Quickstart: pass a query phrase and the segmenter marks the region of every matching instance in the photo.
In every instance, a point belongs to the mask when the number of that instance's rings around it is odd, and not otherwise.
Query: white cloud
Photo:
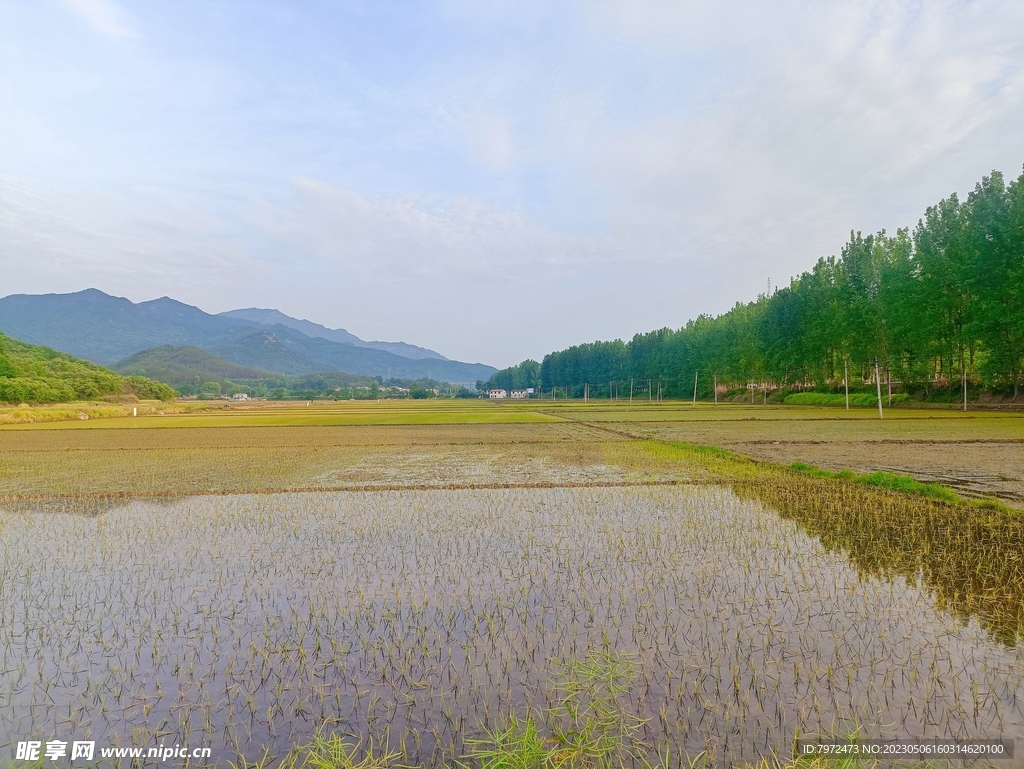
[[[383,272],[417,282],[423,274],[444,275],[452,284],[465,275],[490,276],[521,273],[524,268],[541,268],[569,274],[596,260],[607,259],[610,252],[605,238],[564,238],[542,231],[518,209],[492,207],[470,197],[442,202],[423,197],[373,198],[308,177],[294,178],[295,202],[285,206],[262,203],[257,208],[252,221],[268,235],[329,263],[353,272],[368,274]]]
[[[713,259],[751,284],[732,287],[733,298],[749,297],[767,274],[791,274],[809,267],[818,255],[837,252],[848,230],[911,225],[927,204],[974,181],[992,167],[1014,168],[1021,160],[1009,126],[1024,123],[1024,5],[994,0],[976,2],[701,4],[640,0],[591,6],[590,28],[654,52],[670,66],[673,56],[696,54],[705,69],[729,70],[728,76],[708,75],[721,89],[633,124],[624,124],[592,150],[587,169],[596,183],[618,194],[608,213],[613,232],[631,246],[668,259]],[[971,139],[977,131],[1001,125],[1001,144]],[[715,312],[728,306],[719,298]]]
[[[512,165],[514,154],[513,138],[507,119],[493,115],[475,115],[468,118],[467,133],[471,153],[477,161],[492,170],[506,170]]]
[[[858,164],[869,169],[904,167],[929,160],[965,139],[976,127],[1021,106],[1024,80],[1024,4],[1004,0],[831,3],[808,2],[696,4],[649,0],[595,4],[591,23],[608,34],[658,42],[659,53],[693,51],[704,57],[707,68],[731,68],[730,53],[735,51],[742,61],[742,75],[717,94],[704,122],[721,136],[720,144],[730,154],[739,141],[788,163],[812,155],[816,164],[820,152],[856,154]]]
[[[81,152],[64,137],[58,135],[45,116],[23,108],[20,104],[14,83],[10,77],[0,77],[0,147],[18,149],[6,154],[6,172],[28,174],[37,173],[42,169],[53,168],[81,159]]]
[[[122,11],[109,0],[61,0],[69,7],[80,14],[98,31],[107,35],[117,37],[132,36],[136,33],[124,23]]]
[[[287,205],[262,203],[252,219],[272,241],[268,249],[284,267],[278,272],[280,294],[291,296],[292,308],[329,325],[341,325],[365,338],[401,339],[419,344],[439,338],[448,357],[509,365],[538,352],[536,339],[545,338],[568,344],[598,333],[617,334],[612,309],[629,293],[640,296],[636,284],[649,281],[650,272],[608,236],[560,236],[544,231],[518,209],[494,207],[470,198],[442,202],[425,197],[373,198],[305,177],[294,179],[295,199]],[[298,304],[291,286],[302,287]]]
[[[267,266],[249,258],[239,241],[240,233],[225,220],[165,196],[137,190],[129,197],[111,193],[65,194],[28,180],[0,175],[0,261],[6,285],[24,292],[76,291],[91,286],[139,300],[179,292],[212,300],[228,283],[240,287],[249,281],[267,277]]]

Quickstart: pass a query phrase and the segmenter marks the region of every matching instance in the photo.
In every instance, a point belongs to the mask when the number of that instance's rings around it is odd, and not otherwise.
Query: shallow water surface
[[[282,494],[197,497],[168,502],[130,502],[93,516],[26,510],[0,514],[0,747],[25,739],[93,739],[100,745],[208,744],[219,762],[283,751],[321,729],[387,742],[410,762],[441,763],[463,754],[465,738],[479,737],[508,713],[544,704],[560,662],[608,647],[636,662],[636,674],[621,706],[647,721],[640,736],[653,750],[669,746],[674,759],[706,750],[718,764],[790,752],[796,734],[841,734],[856,724],[870,737],[1024,737],[1024,643],[995,637],[975,618],[942,610],[923,578],[867,573],[838,547],[757,501],[718,487],[630,487]]]

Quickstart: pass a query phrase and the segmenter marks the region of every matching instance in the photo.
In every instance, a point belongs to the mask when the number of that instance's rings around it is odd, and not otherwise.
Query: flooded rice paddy
[[[639,487],[293,493],[133,501],[86,515],[18,508],[0,514],[0,749],[25,739],[89,739],[102,744],[211,746],[216,762],[283,752],[321,730],[387,742],[408,764],[447,764],[465,753],[465,742],[529,706],[543,708],[561,663],[606,648],[635,662],[635,675],[620,705],[646,721],[638,736],[654,752],[669,746],[673,761],[705,751],[719,765],[790,753],[795,736],[844,734],[857,725],[869,737],[1024,737],[1024,645],[1014,623],[1001,622],[977,592],[1001,587],[964,580],[962,589],[935,582],[926,553],[897,564],[891,530],[850,548],[848,532],[832,532],[827,521],[721,487]],[[1022,601],[1017,583],[1004,586],[999,605]],[[875,548],[891,560],[869,566]]]

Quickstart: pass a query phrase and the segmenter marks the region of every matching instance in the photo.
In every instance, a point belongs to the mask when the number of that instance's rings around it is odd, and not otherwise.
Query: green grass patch
[[[844,393],[801,392],[787,395],[783,402],[790,405],[819,406],[846,406],[846,397]],[[859,407],[876,407],[878,403],[877,395],[873,393],[851,393],[849,397],[850,406]],[[897,393],[892,396],[891,405],[897,405],[907,401],[910,396],[906,393]],[[887,405],[889,402],[887,397],[883,396],[883,406]]]
[[[814,467],[801,462],[796,462],[789,466],[802,474],[814,477],[849,481],[878,488],[895,491],[905,494],[920,496],[947,502],[962,502],[967,501],[954,491],[940,484],[922,482],[908,476],[882,471],[866,474],[862,474],[847,470],[835,472]]]

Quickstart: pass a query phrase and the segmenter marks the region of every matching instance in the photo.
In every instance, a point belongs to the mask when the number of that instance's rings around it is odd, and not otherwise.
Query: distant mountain
[[[184,386],[200,386],[204,383],[214,381],[222,383],[226,381],[274,379],[278,374],[264,370],[247,367],[228,361],[194,346],[175,347],[169,344],[137,352],[113,365],[112,369],[119,374],[145,376],[171,385],[180,390]]]
[[[0,331],[34,344],[42,344],[103,365],[111,365],[143,350],[168,345],[176,347],[193,346],[238,365],[280,374],[297,375],[338,370],[357,375],[417,379],[430,376],[438,380],[467,383],[489,378],[495,368],[481,364],[471,364],[434,357],[409,358],[389,351],[311,336],[283,324],[268,326],[247,318],[211,314],[166,297],[136,304],[124,298],[112,297],[94,288],[71,294],[13,295],[0,299]]]
[[[415,359],[431,358],[443,360],[449,359],[435,351],[402,342],[365,341],[343,329],[331,329],[311,321],[294,318],[274,309],[246,308],[219,313],[221,316],[245,320],[268,326],[281,325],[297,330],[309,337],[322,338],[332,341],[367,348],[382,350],[404,357]]]
[[[140,350],[162,345],[195,345],[203,347],[249,333],[259,324],[207,314],[197,308],[166,297],[136,304],[127,299],[108,295],[95,288],[71,294],[13,295],[0,299],[0,331],[34,344],[43,344],[103,365],[110,365]]]
[[[495,371],[493,367],[432,358],[415,359],[405,358],[386,351],[341,344],[320,338],[311,338],[283,324],[255,330],[248,334],[210,347],[209,351],[226,359],[247,366],[259,367],[293,376],[314,372],[343,371],[348,373],[389,378],[418,379],[427,377],[447,382],[470,383],[487,378]]]
[[[132,395],[147,399],[168,399],[174,397],[174,391],[165,384],[142,377],[124,377],[98,365],[46,347],[29,344],[0,333],[0,402],[14,403],[57,403]]]

